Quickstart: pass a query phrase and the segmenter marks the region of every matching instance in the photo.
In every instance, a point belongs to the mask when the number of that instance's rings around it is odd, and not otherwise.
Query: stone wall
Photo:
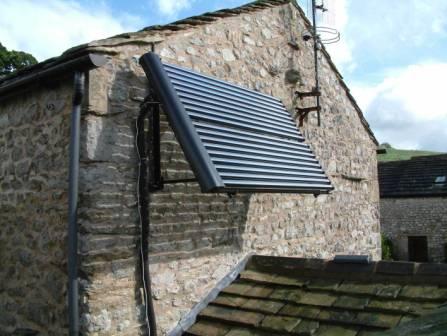
[[[67,258],[66,254],[68,150],[72,87],[72,79],[61,83],[52,83],[51,87],[34,87],[26,93],[0,103],[0,256],[1,260],[0,277],[0,334],[4,335],[10,332],[23,333],[34,330],[49,335],[61,335],[66,333],[67,319],[66,310]]]
[[[381,226],[384,234],[392,240],[395,256],[399,260],[408,260],[408,236],[427,236],[429,262],[445,262],[447,257],[445,254],[445,246],[447,243],[447,197],[418,197],[416,198],[381,198],[380,203]]]
[[[151,229],[150,252],[155,308],[161,334],[165,334],[228,272],[249,252],[275,255],[329,258],[338,253],[369,253],[376,259],[380,258],[380,246],[376,146],[362,124],[357,112],[335,72],[323,56],[321,73],[322,95],[322,126],[318,128],[315,114],[311,114],[302,130],[336,188],[332,194],[319,196],[291,194],[243,194],[230,199],[227,195],[202,194],[196,184],[170,185],[150,196]],[[131,42],[108,49],[115,54],[107,65],[91,72],[88,111],[84,114],[80,224],[82,228],[83,331],[91,335],[134,334],[141,326],[140,290],[141,286],[137,272],[137,252],[135,244],[138,234],[138,221],[135,195],[137,166],[134,145],[134,124],[141,100],[147,93],[147,80],[136,60],[152,47]],[[292,112],[295,105],[294,90],[310,90],[314,84],[312,44],[303,42],[300,36],[305,24],[294,6],[288,4],[223,19],[204,25],[178,31],[149,32],[157,42],[154,48],[164,61],[191,68],[280,98]],[[161,136],[163,177],[168,178],[192,177],[192,173],[170,128],[163,116]],[[302,81],[301,85],[286,84],[285,73],[290,69],[299,70]],[[291,40],[298,42],[298,50],[288,45]]]

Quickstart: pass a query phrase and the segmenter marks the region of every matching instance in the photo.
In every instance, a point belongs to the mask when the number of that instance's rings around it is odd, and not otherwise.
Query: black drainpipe
[[[77,336],[79,333],[78,276],[78,256],[77,252],[78,244],[77,216],[78,196],[79,168],[80,127],[81,107],[85,89],[85,73],[76,71],[74,75],[74,85],[73,104],[71,118],[71,124],[69,170],[68,210],[69,223],[68,228],[68,301],[69,327],[69,336]]]
[[[102,66],[108,61],[103,55],[88,54],[77,59],[70,61],[70,66],[59,65],[61,70],[52,72],[51,69],[41,77],[52,78],[67,71],[74,71],[74,87],[71,120],[69,158],[69,178],[68,201],[68,301],[69,336],[79,336],[79,296],[78,292],[79,288],[78,279],[78,234],[77,219],[78,197],[79,175],[80,141],[80,130],[81,108],[85,92],[85,74],[88,70]]]

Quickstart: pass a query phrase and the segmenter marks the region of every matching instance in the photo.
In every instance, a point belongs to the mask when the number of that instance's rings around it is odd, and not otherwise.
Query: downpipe
[[[80,144],[80,128],[81,108],[85,90],[85,73],[77,71],[74,74],[74,88],[71,119],[71,126],[69,152],[69,178],[68,201],[68,215],[69,219],[68,228],[68,304],[69,326],[69,336],[79,336],[79,304],[78,281],[78,236],[77,219],[78,197],[79,168]]]

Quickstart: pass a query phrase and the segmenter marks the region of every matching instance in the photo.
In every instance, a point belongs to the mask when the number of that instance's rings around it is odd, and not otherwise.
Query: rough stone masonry
[[[303,15],[292,1],[271,1],[269,6],[257,6],[204,21],[200,19],[95,42],[81,47],[108,55],[109,61],[104,67],[91,71],[88,78],[88,96],[83,108],[79,222],[82,331],[83,335],[136,335],[144,332],[136,241],[140,235],[136,199],[137,159],[135,149],[135,122],[141,100],[148,92],[148,83],[137,59],[153,47],[165,62],[176,64],[269,94],[281,99],[291,112],[297,106],[312,106],[313,100],[297,101],[294,97],[295,90],[310,91],[314,84],[312,43],[301,40],[301,33],[308,28]],[[196,183],[168,185],[163,190],[150,195],[150,256],[155,308],[160,334],[165,335],[248,253],[288,256],[329,258],[338,253],[366,253],[380,259],[379,205],[375,140],[345,85],[326,54],[321,52],[319,57],[322,94],[321,128],[317,126],[316,115],[310,114],[301,130],[336,188],[331,194],[318,196],[293,194],[245,194],[230,198],[224,194],[202,194]],[[5,101],[0,107],[0,247],[2,262],[0,277],[0,330],[5,333],[28,329],[51,335],[66,334],[66,255],[68,141],[72,78],[66,78],[51,87],[36,88]],[[165,178],[191,177],[192,173],[169,125],[163,116],[161,131],[162,173]],[[293,70],[299,82],[291,84],[285,80],[288,70]]]
[[[433,262],[446,262],[447,220],[447,209],[446,207],[447,197],[404,197],[402,198],[381,198],[380,205],[382,230],[385,235],[392,240],[394,256],[397,260],[409,260],[408,241],[408,237],[417,236],[425,236],[427,239],[428,257],[428,261]]]

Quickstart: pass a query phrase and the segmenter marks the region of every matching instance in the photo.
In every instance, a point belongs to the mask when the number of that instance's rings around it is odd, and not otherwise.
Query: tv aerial
[[[317,11],[321,11],[322,16],[329,10],[325,5],[325,0],[323,0],[317,5],[316,0],[312,0],[312,31],[307,30],[303,31],[302,36],[303,40],[306,41],[313,40],[314,58],[315,87],[309,92],[296,92],[299,99],[303,99],[305,97],[314,97],[316,100],[316,106],[304,108],[297,107],[297,109],[299,116],[300,126],[302,126],[303,121],[309,112],[316,111],[317,113],[317,118],[318,126],[321,126],[321,120],[320,113],[321,109],[320,100],[321,95],[318,71],[319,73],[318,54],[322,44],[332,44],[340,41],[340,34],[338,30],[327,25],[317,26],[316,19]],[[309,10],[308,15],[309,17]]]

